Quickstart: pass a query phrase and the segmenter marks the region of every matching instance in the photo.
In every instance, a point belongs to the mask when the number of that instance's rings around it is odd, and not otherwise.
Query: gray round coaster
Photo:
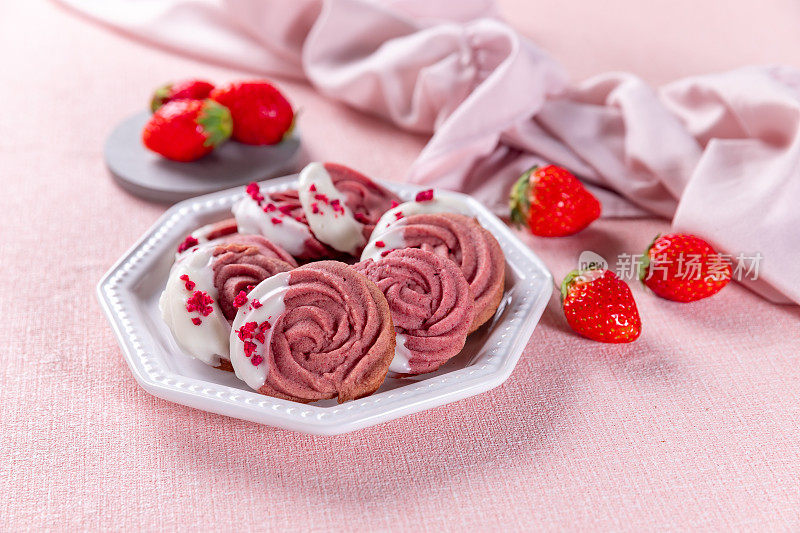
[[[177,162],[168,160],[148,150],[141,141],[141,133],[150,116],[147,110],[130,117],[117,126],[106,141],[104,153],[106,163],[110,171],[119,184],[131,193],[150,200],[173,203],[187,198],[297,171],[300,157],[300,139],[296,128],[291,137],[276,145],[268,146],[254,146],[228,141],[208,155],[194,162]]]

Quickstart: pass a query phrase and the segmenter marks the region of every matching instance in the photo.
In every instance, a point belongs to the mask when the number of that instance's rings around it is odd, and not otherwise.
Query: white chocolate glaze
[[[345,202],[347,197],[334,186],[330,175],[322,163],[314,162],[308,165],[300,172],[298,188],[299,198],[312,232],[317,239],[339,251],[356,255],[366,241],[363,235],[363,225],[355,219],[352,212]],[[337,211],[332,207],[331,202],[337,200],[342,208]],[[328,201],[317,199],[315,195],[324,195]]]
[[[406,335],[398,333],[396,336],[396,345],[394,358],[390,364],[389,370],[396,373],[407,374],[411,372],[409,362],[412,356],[410,351],[405,347]]]
[[[379,260],[384,252],[396,249],[401,249],[406,247],[403,231],[404,221],[401,219],[394,224],[380,236],[370,240],[362,252],[360,259],[362,261],[369,259]]]
[[[402,203],[383,214],[377,223],[369,240],[375,240],[391,226],[395,225],[400,220],[408,216],[420,214],[439,213],[444,213],[471,214],[464,208],[463,204],[437,192],[434,195],[434,199],[427,201],[410,201]],[[398,212],[401,216],[398,220]]]
[[[303,252],[306,240],[314,236],[306,225],[277,211],[267,213],[251,196],[245,196],[233,206],[232,211],[237,223],[239,233],[248,234],[259,234],[286,250],[290,255],[297,256]],[[274,223],[273,219],[280,220],[280,223]]]
[[[238,310],[232,326],[229,339],[230,347],[230,359],[236,375],[240,379],[253,389],[257,390],[264,384],[269,370],[264,347],[269,345],[271,339],[273,328],[269,328],[265,333],[265,344],[256,342],[256,350],[251,357],[245,356],[244,343],[239,337],[238,332],[244,324],[251,322],[262,323],[268,320],[273,326],[277,319],[284,311],[284,297],[289,287],[289,271],[273,275],[255,286],[248,295],[248,304]],[[252,364],[252,358],[258,355],[265,359],[258,365]],[[255,309],[250,303],[255,299],[261,303],[261,307]]]
[[[217,303],[218,292],[213,283],[213,272],[211,266],[213,246],[195,246],[195,251],[185,253],[171,268],[166,287],[159,300],[159,306],[163,319],[171,331],[176,342],[184,353],[215,367],[220,364],[220,358],[229,359],[229,336],[230,326]],[[207,317],[195,312],[190,312],[186,310],[187,301],[195,291],[203,291],[215,301],[211,304],[212,311]],[[196,284],[192,290],[186,289],[186,281],[179,278],[186,274],[190,280]],[[199,318],[201,322],[198,326],[192,322],[192,318]]]

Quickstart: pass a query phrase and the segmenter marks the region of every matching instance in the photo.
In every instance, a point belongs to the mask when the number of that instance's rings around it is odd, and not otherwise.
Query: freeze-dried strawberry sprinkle
[[[192,323],[196,326],[200,326],[202,324],[202,320],[198,317],[195,317],[191,319]]]
[[[254,331],[257,329],[258,325],[255,321],[245,323],[238,331],[237,329],[237,334],[240,340],[245,341],[249,339],[253,338]]]
[[[264,200],[264,196],[260,192],[260,188],[258,184],[253,182],[246,186],[246,193],[255,201],[260,204],[260,202]]]
[[[395,214],[395,218],[398,220],[402,218],[404,216],[402,212],[396,212]]]
[[[208,316],[213,310],[211,304],[215,301],[203,291],[195,291],[187,301],[186,308],[187,312],[197,312],[203,316]]]
[[[335,199],[331,200],[330,204],[334,212],[344,214],[344,208],[341,204],[339,199]]]
[[[377,248],[381,248],[385,247],[385,243],[384,242],[379,240],[374,243]]]
[[[311,205],[313,214],[318,214],[320,211],[317,202],[313,202]]]
[[[233,300],[232,304],[234,308],[239,308],[246,304],[248,300],[247,293],[242,290],[237,295]]]
[[[263,304],[257,299],[253,299],[251,303],[253,309],[259,309]]]
[[[276,217],[272,217],[271,220],[272,223],[275,224],[282,224],[282,220]]]
[[[177,248],[178,253],[182,253],[192,247],[196,246],[200,243],[196,238],[189,234],[185,239]]]
[[[391,200],[391,208],[394,208],[398,206],[399,204],[399,202],[395,200]]]
[[[381,257],[385,257],[392,251],[390,250],[385,250],[380,253]]]
[[[264,212],[268,212],[267,213],[276,211],[277,210],[276,206],[272,203],[268,203],[264,208]]]
[[[317,188],[316,188],[315,184],[312,183],[309,187],[309,191],[312,192],[316,192]]]
[[[244,348],[245,356],[247,357],[251,357],[255,351],[257,347],[256,344],[250,341],[245,341],[244,344]]]
[[[326,204],[329,202],[327,195],[323,194],[315,194],[314,197],[315,200],[321,201]]]
[[[433,194],[434,192],[432,188],[427,190],[421,191],[415,196],[415,201],[420,202],[429,201],[433,200]]]
[[[195,282],[191,281],[188,275],[186,274],[182,274],[179,279],[185,282],[185,286],[186,290],[190,291],[194,290],[195,286],[196,286]]]
[[[271,326],[270,321],[265,321],[258,325],[254,320],[243,325],[237,332],[238,338],[244,342],[244,351],[246,357],[252,357],[253,364],[256,366],[263,361],[263,357],[254,354],[257,347],[255,341],[262,344],[266,344],[266,332]]]

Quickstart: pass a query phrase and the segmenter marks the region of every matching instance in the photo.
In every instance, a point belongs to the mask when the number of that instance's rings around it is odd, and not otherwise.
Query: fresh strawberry
[[[151,110],[154,112],[163,105],[172,100],[186,99],[201,100],[207,98],[215,86],[206,81],[195,79],[189,79],[167,84],[157,88],[151,99]]]
[[[232,128],[231,117],[229,110],[215,101],[207,100],[177,100],[169,102],[156,111],[145,126],[142,136],[143,142],[147,148],[171,160],[187,162],[195,160],[207,154],[230,137]]]
[[[568,323],[576,332],[592,340],[611,343],[623,343],[635,341],[641,333],[641,321],[635,301],[628,285],[617,277],[612,271],[600,269],[576,270],[569,273],[564,280],[561,287],[563,309]]]
[[[266,81],[257,80],[252,81],[232,83],[216,89],[211,93],[210,97],[230,109],[234,124],[233,138],[241,143],[256,145],[267,145],[279,143],[290,131],[293,125],[294,115],[291,105],[279,90]]]
[[[731,266],[728,259],[716,252],[711,245],[699,237],[688,234],[670,234],[662,236],[657,236],[647,249],[640,264],[639,277],[654,293],[663,298],[680,302],[689,302],[708,297],[720,291],[731,280]]]
[[[512,189],[510,197],[511,220],[518,225],[527,225],[535,236],[556,237],[571,235],[582,230],[599,217],[601,212],[601,206],[597,199],[566,169],[552,165],[542,167],[534,166],[522,175]]]

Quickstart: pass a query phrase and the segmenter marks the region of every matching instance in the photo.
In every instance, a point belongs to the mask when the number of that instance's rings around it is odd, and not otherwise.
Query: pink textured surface
[[[226,81],[242,73],[189,61],[131,43],[43,3],[19,2],[5,4],[0,23],[0,41],[7,52],[0,75],[2,180],[0,239],[0,343],[3,359],[0,382],[0,529],[223,529],[228,528],[358,529],[582,528],[623,530],[800,528],[800,364],[800,309],[772,305],[735,284],[709,300],[685,306],[659,300],[632,286],[645,325],[641,339],[630,346],[607,346],[583,340],[569,332],[554,300],[513,375],[504,386],[483,395],[347,436],[329,438],[298,435],[181,407],[149,396],[132,379],[92,293],[95,283],[116,258],[154,222],[164,208],[128,196],[110,181],[99,153],[102,142],[116,122],[145,103],[151,89],[166,79],[197,75]],[[637,1],[615,0],[606,11],[508,0],[502,3],[506,15],[559,59],[576,79],[613,68],[632,70],[655,82],[755,61],[779,60],[800,65],[797,33],[789,30],[798,10],[791,2],[702,8],[687,0],[644,12]],[[401,175],[426,141],[319,97],[303,83],[280,83],[304,112],[303,133],[313,157],[340,161],[382,179]],[[607,256],[639,250],[655,233],[668,227],[664,221],[602,220],[574,239],[527,239],[559,279],[572,266],[577,251],[590,247]]]

